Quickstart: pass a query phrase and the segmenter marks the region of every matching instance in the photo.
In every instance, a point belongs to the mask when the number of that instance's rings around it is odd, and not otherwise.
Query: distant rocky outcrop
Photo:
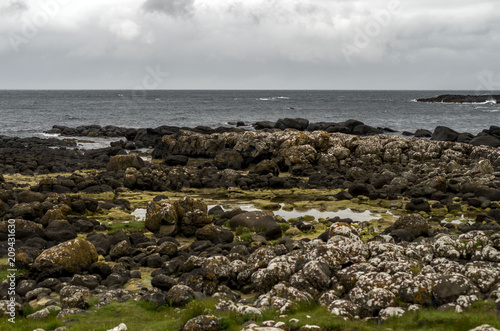
[[[482,103],[491,101],[496,103],[500,102],[500,95],[453,95],[447,94],[445,95],[441,95],[436,97],[428,98],[423,98],[417,99],[418,102],[422,102],[453,103]]]

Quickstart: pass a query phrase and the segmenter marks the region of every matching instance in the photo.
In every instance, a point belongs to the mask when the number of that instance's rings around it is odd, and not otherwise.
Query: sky
[[[0,0],[0,89],[378,89],[437,90],[500,90],[500,1],[496,0],[253,0],[230,1],[222,0]]]

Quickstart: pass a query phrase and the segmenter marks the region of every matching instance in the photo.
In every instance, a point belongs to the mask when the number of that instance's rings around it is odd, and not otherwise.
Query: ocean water
[[[28,137],[33,136],[41,136],[54,125],[64,125],[72,127],[95,124],[103,126],[107,125],[140,128],[168,125],[192,127],[202,125],[213,127],[228,126],[230,122],[243,121],[248,124],[262,120],[274,120],[287,117],[302,117],[314,122],[326,121],[335,122],[356,119],[373,126],[387,127],[400,131],[414,131],[421,128],[432,130],[439,125],[445,125],[458,131],[476,134],[492,125],[500,125],[500,105],[494,103],[468,104],[418,103],[414,99],[431,97],[443,94],[478,94],[474,91],[393,91],[259,90],[149,90],[145,91],[111,90],[0,90],[0,135]],[[500,94],[490,91],[483,94]]]

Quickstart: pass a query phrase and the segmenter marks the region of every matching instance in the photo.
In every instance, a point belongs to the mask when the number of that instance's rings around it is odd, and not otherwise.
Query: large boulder
[[[168,202],[164,201],[160,201],[159,203],[155,201],[152,201],[147,204],[146,212],[145,225],[146,229],[154,233],[158,233],[162,235],[173,235],[177,233],[178,229],[178,214],[176,209],[174,205]]]
[[[234,234],[230,231],[214,224],[209,224],[199,229],[195,232],[195,237],[199,240],[207,240],[211,241],[215,245],[223,243],[231,243],[234,238]]]
[[[283,130],[287,128],[291,128],[303,131],[308,127],[309,123],[310,122],[306,119],[302,118],[286,118],[282,119],[279,119],[276,123],[275,127]]]
[[[236,151],[232,149],[225,149],[218,152],[214,159],[214,163],[217,168],[221,170],[225,169],[229,169],[240,170],[244,161],[242,156]]]
[[[500,140],[497,138],[491,135],[479,135],[471,140],[470,143],[471,144],[475,146],[481,146],[481,145],[493,147],[500,147]]]
[[[419,214],[412,214],[408,215],[404,215],[397,219],[394,224],[393,227],[394,230],[403,229],[408,231],[415,237],[424,236],[428,235],[429,230],[429,226],[428,222],[424,217]]]
[[[442,141],[457,141],[458,137],[460,134],[456,131],[450,128],[443,126],[439,126],[437,127],[436,127],[431,137],[431,140]]]
[[[236,215],[229,220],[229,225],[233,230],[239,227],[246,228],[256,231],[260,232],[264,232],[267,239],[276,239],[282,237],[282,232],[281,228],[274,219],[272,213],[268,213],[260,211],[253,211]]]
[[[60,244],[43,251],[35,260],[32,267],[33,271],[41,278],[46,278],[50,276],[55,276],[63,274],[72,274],[79,273],[89,268],[92,264],[98,260],[98,254],[93,244],[85,240],[77,238]]]
[[[138,156],[134,155],[117,155],[111,157],[109,162],[107,166],[107,170],[117,172],[115,171],[125,170],[130,167],[138,169],[144,168],[145,164],[143,159]]]

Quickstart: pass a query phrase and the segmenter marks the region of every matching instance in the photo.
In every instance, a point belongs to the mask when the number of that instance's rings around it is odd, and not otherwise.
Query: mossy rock
[[[79,238],[67,241],[43,251],[35,260],[31,269],[41,278],[46,278],[50,276],[55,276],[65,274],[70,274],[79,273],[89,268],[92,264],[98,260],[98,255],[96,249],[93,244],[85,240]]]

